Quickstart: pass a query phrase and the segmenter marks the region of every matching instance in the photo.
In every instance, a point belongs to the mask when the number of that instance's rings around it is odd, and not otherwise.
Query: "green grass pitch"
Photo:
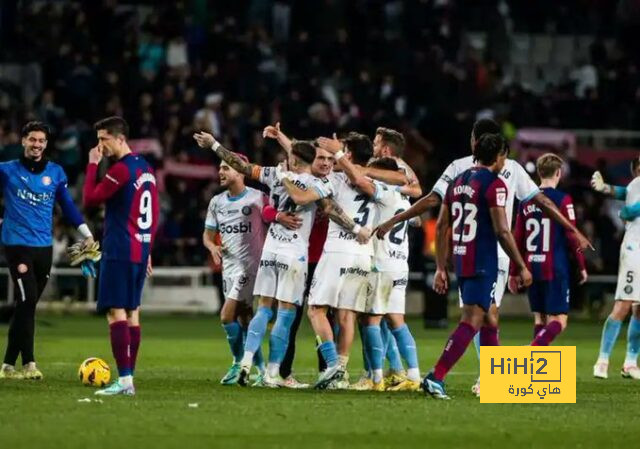
[[[13,448],[137,447],[226,448],[393,448],[524,447],[611,448],[638,445],[640,410],[640,382],[622,379],[617,373],[624,357],[624,330],[615,349],[608,381],[593,380],[590,370],[597,354],[601,325],[594,322],[571,322],[567,333],[555,343],[577,346],[577,404],[545,405],[482,404],[469,392],[478,368],[474,348],[470,348],[447,380],[451,401],[437,401],[416,393],[379,393],[340,391],[325,392],[257,389],[219,386],[219,380],[230,363],[229,351],[217,318],[200,316],[143,316],[143,337],[136,378],[137,396],[106,398],[101,402],[81,403],[77,400],[93,396],[94,389],[82,386],[76,376],[79,363],[90,355],[105,358],[115,370],[110,351],[106,321],[100,317],[39,315],[37,326],[37,357],[46,379],[41,382],[0,380],[0,448]],[[424,330],[416,320],[412,325],[418,342],[422,371],[429,370],[440,353],[449,330]],[[299,336],[295,369],[301,379],[312,381],[316,366],[313,337],[305,322]],[[532,324],[523,320],[504,320],[501,331],[502,344],[525,345],[530,339]],[[360,346],[356,342],[350,365],[352,380],[361,373]],[[4,347],[7,325],[0,325]],[[189,403],[198,403],[198,408],[190,408]]]

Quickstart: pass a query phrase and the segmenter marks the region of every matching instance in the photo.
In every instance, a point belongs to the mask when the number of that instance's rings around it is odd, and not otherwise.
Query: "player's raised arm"
[[[97,179],[98,166],[102,158],[102,151],[100,146],[96,146],[89,152],[89,162],[87,169],[85,183],[83,189],[83,203],[84,207],[96,207],[109,199],[121,188],[128,182],[130,175],[128,168],[122,162],[118,162],[111,166],[102,180],[98,184]]]
[[[594,249],[591,243],[577,228],[557,207],[554,202],[550,199],[542,192],[539,192],[531,199],[545,214],[568,230],[574,234],[579,243],[580,248],[583,249],[589,248]]]
[[[431,208],[440,205],[441,199],[439,195],[432,191],[427,195],[423,197],[405,211],[400,213],[378,226],[376,230],[376,234],[379,239],[384,238],[384,235],[390,231],[397,223],[412,219],[421,215]]]
[[[627,192],[625,187],[612,185],[605,183],[601,173],[599,171],[595,171],[593,174],[590,182],[591,186],[594,190],[604,194],[612,196],[617,199],[624,200],[626,197]]]
[[[449,283],[447,267],[450,250],[449,246],[450,242],[450,237],[449,235],[451,227],[449,206],[446,204],[442,204],[436,226],[436,261],[437,267],[433,283],[433,289],[440,294],[445,294],[448,290]]]
[[[292,140],[281,131],[280,126],[280,122],[277,122],[274,126],[270,125],[264,128],[263,133],[263,138],[268,138],[275,139],[286,152],[290,154],[292,150]]]
[[[203,132],[193,134],[194,138],[201,148],[209,148],[214,151],[217,155],[234,169],[240,173],[253,179],[258,179],[261,167],[257,164],[253,164],[244,160],[237,154],[223,147],[210,133]]]

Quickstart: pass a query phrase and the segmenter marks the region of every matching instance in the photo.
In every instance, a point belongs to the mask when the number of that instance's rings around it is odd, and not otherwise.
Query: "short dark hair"
[[[476,141],[480,139],[484,134],[500,134],[501,129],[498,123],[491,119],[480,119],[475,122],[472,129],[472,134]]]
[[[637,157],[632,160],[630,165],[632,173],[633,175],[640,165],[640,157]]]
[[[291,153],[303,162],[309,165],[313,164],[316,154],[316,147],[314,146],[314,142],[310,141],[302,140],[297,140],[292,143]]]
[[[399,169],[397,162],[394,158],[387,157],[376,159],[369,163],[368,166],[381,169],[386,170],[398,171]]]
[[[541,179],[547,179],[553,177],[557,171],[557,170],[561,168],[563,164],[563,160],[557,155],[553,153],[546,153],[538,158],[536,162],[537,173]]]
[[[127,139],[129,135],[129,126],[127,122],[121,117],[117,116],[112,116],[105,118],[98,121],[93,125],[94,131],[105,130],[110,134],[113,135],[123,134]]]
[[[507,148],[505,139],[499,134],[484,134],[479,138],[474,155],[474,159],[484,165],[489,166],[496,162],[498,155],[505,153]]]
[[[353,162],[359,165],[366,165],[373,155],[373,146],[369,137],[365,135],[350,131],[344,139],[342,139],[348,150],[351,154]]]
[[[21,136],[26,137],[31,132],[43,132],[47,140],[48,140],[51,134],[50,127],[44,123],[39,121],[30,121],[24,125],[21,131]]]
[[[392,129],[383,127],[378,127],[376,131],[376,135],[380,135],[383,142],[391,148],[394,156],[398,157],[402,157],[404,153],[405,145],[405,139],[402,133]]]

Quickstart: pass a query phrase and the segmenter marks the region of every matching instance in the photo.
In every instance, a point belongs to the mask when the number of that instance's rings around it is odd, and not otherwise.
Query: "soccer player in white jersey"
[[[222,385],[232,385],[237,383],[240,372],[240,363],[244,352],[242,319],[248,316],[250,320],[253,303],[253,292],[257,270],[265,238],[265,226],[262,219],[262,210],[268,203],[268,198],[263,192],[246,186],[244,182],[245,177],[222,160],[219,171],[220,185],[227,189],[211,199],[208,207],[203,238],[204,245],[210,252],[215,263],[222,263],[224,304],[221,310],[220,317],[234,359],[231,367],[221,381]],[[222,245],[216,245],[216,236],[219,232]]]
[[[407,234],[407,222],[401,222],[382,240],[374,239],[374,248],[373,269],[369,278],[371,287],[362,319],[364,326],[361,330],[366,361],[369,366],[370,376],[353,385],[352,389],[363,390],[385,391],[386,387],[382,375],[384,349],[377,344],[385,342],[381,332],[381,320],[386,315],[392,329],[390,338],[396,339],[400,353],[408,366],[407,378],[404,377],[395,384],[388,387],[389,391],[418,391],[421,381],[415,340],[404,320],[406,291],[409,270],[408,263],[409,248]],[[410,203],[406,194],[414,187],[409,184],[404,186],[392,186],[364,178],[349,160],[343,159],[341,164],[351,183],[367,194],[376,197],[376,207],[377,221],[385,220],[410,207]],[[387,157],[370,161],[369,166],[383,170],[398,171],[399,167],[395,159]]]
[[[384,158],[391,158],[395,160],[399,169],[403,171],[407,178],[407,186],[403,189],[405,194],[412,198],[418,198],[422,196],[422,189],[415,173],[407,163],[402,158],[405,147],[405,140],[403,134],[393,129],[382,127],[378,127],[373,141],[373,155],[375,159]],[[373,167],[370,163],[368,167]]]
[[[376,191],[363,191],[352,185],[344,172],[333,172],[327,177],[334,199],[339,206],[356,224],[351,229],[333,221],[329,224],[328,233],[323,252],[314,275],[309,294],[309,315],[313,328],[322,341],[320,349],[328,365],[327,372],[338,362],[339,368],[338,378],[342,377],[346,369],[354,336],[356,315],[364,312],[370,288],[368,277],[372,267],[373,245],[368,239],[376,212],[375,207]],[[335,154],[337,167],[341,166],[343,158],[347,158],[360,165],[365,165],[373,153],[371,140],[366,136],[351,132],[344,140],[321,138],[317,140],[320,147]],[[306,204],[318,200],[317,195],[312,192],[302,192],[290,183],[285,185],[296,204]],[[326,316],[329,308],[337,309],[339,328],[338,350],[339,358],[335,361],[333,333]],[[322,372],[316,388],[324,388],[329,384],[325,381],[330,377]],[[358,239],[358,234],[364,230],[364,239]],[[380,349],[383,344],[380,336]]]
[[[315,203],[300,207],[292,202],[282,184],[284,175],[302,189],[315,191],[321,199],[330,195],[322,181],[310,174],[310,166],[315,157],[315,148],[310,142],[298,141],[293,144],[288,164],[294,172],[282,173],[279,167],[263,167],[245,162],[234,153],[226,149],[208,133],[198,133],[193,136],[201,147],[213,149],[219,157],[238,171],[268,186],[276,209],[280,212],[294,211],[303,223],[298,230],[290,230],[276,222],[270,224],[260,260],[253,294],[260,296],[258,311],[250,322],[238,381],[239,385],[246,386],[254,355],[257,351],[266,332],[268,323],[272,316],[271,306],[275,299],[278,303],[278,312],[270,337],[269,361],[266,373],[260,384],[269,387],[282,387],[283,381],[279,374],[279,368],[287,349],[290,328],[295,318],[295,306],[302,303],[305,280],[307,273],[307,254],[309,234],[313,223],[316,207]]]
[[[451,162],[434,186],[431,192],[415,203],[412,207],[381,224],[377,229],[377,235],[380,239],[397,224],[401,222],[420,215],[429,209],[440,204],[450,183],[459,175],[468,169],[474,166],[473,155],[479,138],[485,134],[500,134],[500,127],[495,121],[488,119],[482,119],[475,122],[472,130],[470,142],[472,155]],[[506,185],[508,190],[505,210],[510,227],[513,215],[514,197],[521,201],[531,201],[539,207],[547,215],[567,229],[575,233],[582,249],[586,248],[591,246],[588,240],[561,212],[553,202],[543,194],[521,165],[512,159],[507,159],[499,176]],[[474,339],[475,346],[479,357],[479,346],[484,345],[488,346],[499,345],[498,332],[498,311],[508,279],[509,259],[500,246],[498,246],[498,279],[493,303],[489,311],[485,316],[485,322]],[[471,390],[479,396],[479,379]]]
[[[628,328],[626,357],[621,372],[622,377],[627,378],[640,379],[640,370],[637,364],[638,354],[640,350],[640,217],[640,171],[640,159],[634,159],[631,164],[631,171],[634,178],[627,187],[613,186],[604,183],[602,176],[599,172],[595,172],[592,178],[592,185],[595,190],[625,201],[625,205],[620,212],[620,216],[625,222],[625,234],[620,249],[620,258],[618,280],[615,295],[615,304],[603,327],[599,356],[593,370],[594,377],[604,379],[608,378],[608,368],[610,355],[619,333],[623,322],[632,310],[632,315]]]

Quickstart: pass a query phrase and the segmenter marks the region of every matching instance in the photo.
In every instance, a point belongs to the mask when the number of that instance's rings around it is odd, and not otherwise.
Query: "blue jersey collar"
[[[248,193],[248,190],[246,186],[243,191],[239,194],[235,196],[231,196],[227,190],[227,196],[228,200],[233,202],[234,201],[240,200],[242,198]]]

